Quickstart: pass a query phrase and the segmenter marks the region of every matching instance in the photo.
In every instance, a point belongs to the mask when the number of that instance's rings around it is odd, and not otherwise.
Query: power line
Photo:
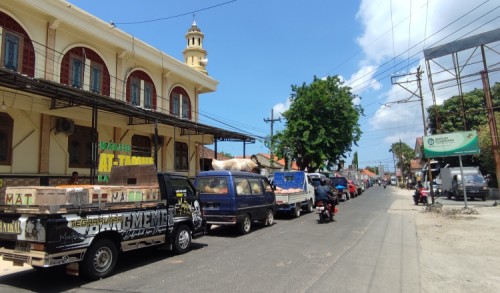
[[[180,14],[161,18],[145,20],[140,21],[126,22],[114,22],[115,25],[123,25],[140,24],[149,23],[158,21],[167,20],[180,17],[182,16],[191,15],[195,13],[212,9],[218,7],[223,6],[237,1],[239,0],[232,0],[230,1],[229,1],[218,4],[200,9]]]
[[[482,3],[478,5],[466,13],[462,15],[450,23],[423,40],[419,42],[410,48],[396,56],[396,58],[401,56],[422,43],[426,40],[432,37],[462,19],[466,16],[470,14],[477,9],[488,2],[490,1],[487,0]],[[379,68],[383,67],[389,64],[393,60],[389,60],[379,65],[376,69],[369,71],[355,80],[351,81],[350,83],[345,85],[353,84],[365,78],[370,75]],[[451,35],[463,29],[464,26],[459,29],[435,42],[430,46],[432,46],[440,42]],[[466,26],[474,22],[495,10],[500,6],[498,6],[477,18],[473,21],[468,23]],[[377,77],[382,74],[394,68],[396,66],[393,66],[384,71],[376,75],[373,77]],[[360,87],[363,84],[367,83],[369,81],[366,81],[353,88],[353,90],[357,90],[356,87]],[[361,91],[371,86],[371,83],[366,86],[364,86],[358,91]],[[407,58],[414,57],[422,52],[420,51]],[[403,63],[408,60],[403,60],[396,65],[399,65]],[[414,61],[410,64],[415,63]]]

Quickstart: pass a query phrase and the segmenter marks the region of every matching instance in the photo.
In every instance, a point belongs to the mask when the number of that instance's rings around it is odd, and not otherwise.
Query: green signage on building
[[[470,155],[479,154],[480,150],[479,148],[478,139],[476,131],[465,131],[463,132],[457,132],[427,136],[424,136],[423,141],[424,153],[426,158],[441,157],[465,155]]]

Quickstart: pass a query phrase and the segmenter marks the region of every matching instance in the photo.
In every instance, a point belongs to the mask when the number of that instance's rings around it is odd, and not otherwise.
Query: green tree
[[[489,135],[488,121],[484,91],[481,89],[476,89],[463,94],[463,112],[462,109],[462,98],[459,96],[454,96],[444,101],[442,105],[435,105],[428,108],[429,121],[436,129],[436,133],[444,133],[468,130],[474,130],[478,131],[480,135],[486,129]],[[490,153],[478,156],[465,156],[462,158],[464,166],[476,166],[479,164],[483,171],[491,170]],[[500,108],[500,83],[496,82],[491,90],[493,105],[494,109]],[[439,159],[443,165],[449,164],[452,166],[459,166],[458,157],[448,157]],[[483,144],[481,147],[481,151],[491,152],[491,138],[489,141],[489,147],[485,144],[487,140],[483,139]],[[463,116],[466,122],[464,127]],[[493,171],[495,169],[493,164]]]
[[[400,141],[392,144],[390,150],[389,148],[389,152],[393,153],[394,156],[397,161],[397,167],[400,168],[402,176],[410,171],[411,165],[411,161],[415,156],[415,151],[408,145],[407,144]]]
[[[487,123],[487,116],[484,92],[482,89],[475,89],[471,91],[463,94],[463,105],[461,96],[454,96],[444,101],[442,105],[438,105],[430,106],[427,110],[430,124],[434,125],[437,133],[444,133],[468,130],[479,130],[479,127]],[[496,108],[500,106],[500,83],[496,83],[491,89],[493,103],[493,107]]]
[[[315,170],[323,166],[329,161],[331,165],[342,163],[346,153],[351,151],[352,144],[358,142],[362,132],[358,123],[359,117],[364,114],[361,106],[353,104],[353,100],[356,96],[351,93],[349,87],[344,86],[337,76],[330,76],[324,79],[314,78],[312,83],[308,85],[304,83],[300,86],[292,85],[292,94],[290,98],[291,104],[289,109],[282,114],[286,120],[285,129],[274,136],[274,153],[283,158],[285,153],[289,153],[301,170]]]
[[[358,170],[358,155],[357,150],[355,153],[354,151],[353,160],[353,168],[356,170]]]
[[[496,169],[494,156],[493,154],[492,141],[490,129],[488,124],[483,124],[485,125],[480,126],[478,133],[478,139],[480,150],[479,159],[481,167],[481,172],[491,174],[491,178],[493,181],[493,185],[497,187],[496,176]],[[500,119],[500,113],[495,113],[495,117],[497,126],[499,125]]]

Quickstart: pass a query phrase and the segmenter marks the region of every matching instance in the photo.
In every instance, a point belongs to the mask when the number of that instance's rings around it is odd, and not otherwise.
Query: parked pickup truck
[[[302,208],[304,208],[309,212],[313,211],[315,200],[314,187],[307,181],[307,173],[300,171],[288,171],[283,172],[274,172],[273,185],[275,188],[276,203],[278,212],[286,212],[290,213],[296,217],[300,217]]]
[[[42,268],[65,265],[67,273],[77,275],[81,273],[91,279],[99,279],[111,274],[116,264],[119,252],[154,246],[163,246],[178,253],[187,252],[190,248],[192,237],[203,235],[205,225],[197,192],[188,177],[171,173],[157,173],[154,165],[114,166],[111,171],[109,185],[66,185],[53,187],[41,186],[6,187],[4,192],[0,194],[0,257],[4,260],[20,266],[24,264]]]

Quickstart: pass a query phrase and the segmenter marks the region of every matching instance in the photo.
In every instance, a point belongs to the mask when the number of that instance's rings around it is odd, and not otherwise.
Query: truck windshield
[[[196,187],[201,193],[220,194],[227,194],[228,192],[228,182],[226,177],[206,177],[202,178],[197,178],[196,183]]]
[[[486,182],[484,178],[484,177],[480,176],[482,175],[475,174],[471,175],[464,175],[465,183],[484,183]],[[458,183],[461,183],[461,177],[459,174],[458,179]]]

